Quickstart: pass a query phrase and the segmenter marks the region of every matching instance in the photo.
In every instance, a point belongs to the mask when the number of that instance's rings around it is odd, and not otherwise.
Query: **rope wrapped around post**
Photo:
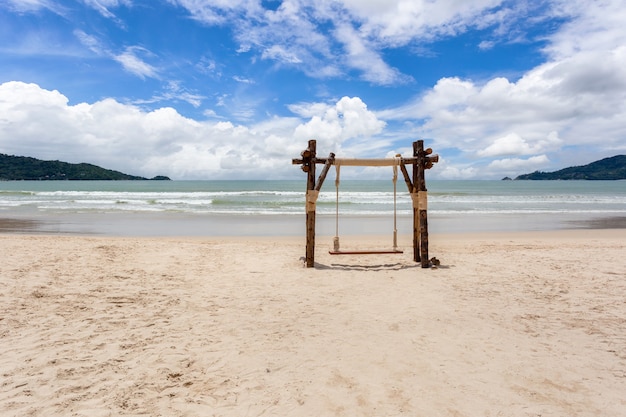
[[[306,211],[309,212],[315,212],[316,210],[316,202],[319,196],[320,191],[316,190],[307,190],[306,195]]]
[[[427,191],[416,191],[418,192],[414,192],[410,193],[413,208],[415,208],[419,210],[427,210]]]

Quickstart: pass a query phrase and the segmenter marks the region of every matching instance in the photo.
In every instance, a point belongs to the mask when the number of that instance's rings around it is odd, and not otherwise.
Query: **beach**
[[[397,416],[626,416],[626,229],[593,229],[479,233],[430,233],[429,255],[441,260],[438,269],[424,269],[412,261],[410,237],[401,233],[399,242],[405,251],[402,255],[330,256],[331,236],[318,236],[315,268],[303,268],[304,236],[218,236],[154,237],[22,233],[29,225],[15,222],[0,235],[0,375],[0,416]],[[381,246],[381,236],[347,236],[342,245],[364,249]]]

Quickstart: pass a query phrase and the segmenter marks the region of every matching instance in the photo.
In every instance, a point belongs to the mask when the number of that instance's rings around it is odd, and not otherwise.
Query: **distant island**
[[[563,169],[553,172],[541,172],[537,171],[533,173],[517,176],[514,180],[622,180],[626,179],[626,155],[619,155],[596,161],[583,166],[576,166]]]
[[[86,163],[75,164],[58,161],[47,161],[29,157],[7,155],[0,153],[0,180],[10,181],[11,180],[170,180],[170,178],[163,176],[157,176],[150,179],[138,176],[134,176],[122,173],[117,171],[105,169],[98,166]]]

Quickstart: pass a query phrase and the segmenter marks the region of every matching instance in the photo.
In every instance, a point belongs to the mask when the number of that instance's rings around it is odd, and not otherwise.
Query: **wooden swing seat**
[[[329,254],[334,255],[359,255],[382,254],[402,254],[404,250],[396,249],[389,250],[339,250],[337,251],[333,250],[329,250]]]

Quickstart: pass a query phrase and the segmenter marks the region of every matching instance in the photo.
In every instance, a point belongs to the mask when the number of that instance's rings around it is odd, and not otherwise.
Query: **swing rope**
[[[336,231],[335,236],[333,239],[333,246],[334,252],[339,252],[340,248],[339,237],[339,196],[340,174],[340,165],[335,165],[336,173],[335,185],[336,189],[336,216],[335,227]]]
[[[396,251],[398,247],[397,244],[397,178],[398,176],[397,165],[393,165],[393,196],[394,218],[393,216],[394,221],[393,240],[393,250]]]

